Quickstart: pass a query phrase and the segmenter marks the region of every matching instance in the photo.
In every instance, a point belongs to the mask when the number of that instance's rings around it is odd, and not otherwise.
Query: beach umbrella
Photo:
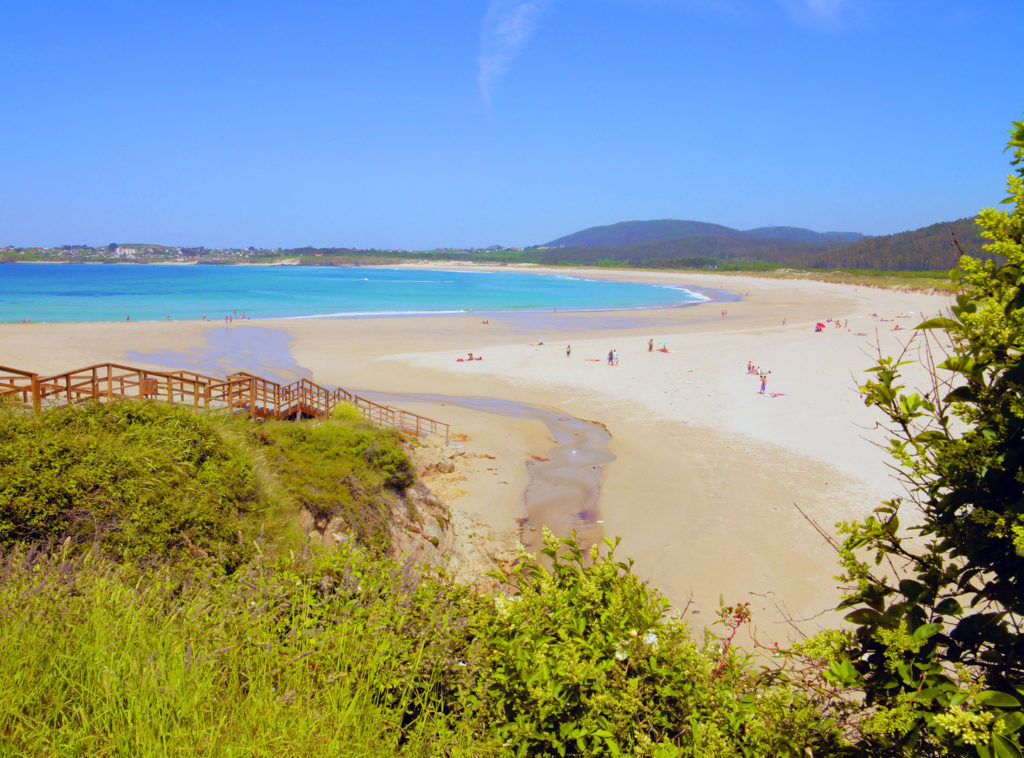
[[[823,328],[822,329],[826,328],[826,324],[819,322],[815,325],[819,328]]]

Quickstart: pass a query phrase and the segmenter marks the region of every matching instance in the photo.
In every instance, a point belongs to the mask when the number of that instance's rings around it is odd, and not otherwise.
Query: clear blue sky
[[[218,246],[344,246],[401,248],[537,244],[586,227],[631,219],[689,218],[743,228],[775,224],[883,235],[972,214],[1001,200],[1009,164],[1003,151],[1011,122],[1024,117],[1024,4],[1019,0],[395,0],[314,2],[70,1],[5,3],[0,28],[0,245],[131,242]]]

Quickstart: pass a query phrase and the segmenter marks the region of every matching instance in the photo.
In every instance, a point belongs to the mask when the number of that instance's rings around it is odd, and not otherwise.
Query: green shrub
[[[822,720],[807,696],[785,684],[762,681],[733,646],[708,638],[702,646],[692,641],[686,623],[668,615],[668,602],[631,574],[631,563],[615,562],[611,541],[605,556],[595,547],[586,555],[572,539],[558,540],[546,530],[544,554],[551,563],[550,570],[535,561],[523,562],[519,576],[520,591],[512,597],[493,596],[493,613],[477,617],[486,660],[472,689],[462,697],[476,719],[494,733],[510,755],[635,755],[652,756],[801,755],[808,745],[836,745],[838,737],[828,720]]]
[[[357,406],[348,402],[343,401],[337,403],[332,410],[331,415],[332,420],[354,424],[364,421],[363,414]]]
[[[0,408],[0,544],[49,541],[68,538],[77,543],[100,542],[109,553],[138,558],[212,555],[233,563],[239,559],[238,518],[255,503],[251,466],[243,455],[227,445],[207,418],[188,410],[161,404],[129,401],[107,404],[95,403],[57,408],[37,415],[11,408]]]
[[[388,531],[391,507],[397,494],[413,483],[415,474],[412,464],[402,449],[399,436],[395,431],[379,429],[361,422],[356,424],[333,421],[325,423],[269,422],[251,430],[250,439],[262,447],[281,482],[298,504],[308,509],[318,521],[340,515],[364,545],[385,549],[389,543]]]
[[[875,756],[934,755],[1021,756],[1024,742],[1024,508],[1024,121],[1015,122],[1009,147],[1015,172],[1008,179],[1008,211],[983,210],[976,221],[989,243],[984,249],[1005,263],[963,256],[950,278],[960,291],[948,317],[924,321],[917,330],[941,330],[953,353],[932,368],[933,389],[923,395],[905,390],[900,374],[904,358],[881,357],[862,389],[866,404],[878,408],[889,421],[889,450],[904,476],[908,494],[885,502],[862,522],[841,525],[843,578],[851,586],[842,605],[855,632],[830,663],[833,681],[859,691],[866,705],[860,723],[860,750]]]

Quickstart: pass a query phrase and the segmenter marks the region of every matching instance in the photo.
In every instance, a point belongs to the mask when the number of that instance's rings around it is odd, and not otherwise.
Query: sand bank
[[[949,298],[830,283],[709,275],[584,271],[581,275],[697,286],[740,293],[742,300],[669,309],[599,313],[500,314],[426,317],[248,322],[288,333],[291,360],[283,373],[309,371],[318,381],[363,390],[504,398],[551,408],[607,426],[615,459],[605,467],[599,506],[604,534],[624,538],[620,553],[636,558],[636,570],[681,606],[692,596],[698,619],[710,620],[721,594],[727,602],[750,601],[765,636],[782,637],[787,628],[775,609],[780,606],[797,618],[811,618],[835,604],[835,557],[793,507],[794,502],[824,525],[866,514],[883,498],[899,492],[873,429],[878,416],[864,406],[856,391],[880,344],[883,353],[899,352],[910,337],[909,327],[948,304]],[[193,323],[0,325],[0,363],[45,372],[114,359],[164,365],[157,350],[188,354],[214,335],[221,350],[237,339],[237,359],[254,354],[238,324],[233,337],[222,324]],[[451,408],[423,406],[420,411],[448,421],[501,461],[480,458],[451,505],[473,511],[497,529],[520,512],[526,461],[551,449],[551,436],[541,424]],[[768,371],[767,394],[761,396],[757,377],[746,373],[748,360]],[[668,352],[647,351],[651,339],[668,344]],[[605,364],[610,349],[619,352],[619,366]],[[485,360],[458,363],[470,351]],[[820,334],[813,330],[818,320],[828,325]]]

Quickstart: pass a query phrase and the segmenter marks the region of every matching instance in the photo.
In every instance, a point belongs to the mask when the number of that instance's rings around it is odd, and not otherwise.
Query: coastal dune
[[[604,536],[623,538],[617,554],[635,558],[635,572],[662,590],[678,608],[687,608],[698,625],[711,622],[719,603],[751,602],[758,631],[766,639],[784,639],[796,626],[808,632],[835,619],[826,612],[838,601],[836,556],[799,511],[831,530],[836,521],[862,517],[901,489],[886,461],[878,414],[865,407],[856,388],[879,355],[920,349],[911,327],[949,305],[949,297],[810,281],[715,275],[585,271],[586,277],[610,277],[724,291],[740,296],[677,308],[596,313],[504,313],[412,318],[321,319],[252,321],[230,327],[205,322],[0,325],[0,363],[43,373],[112,360],[165,368],[167,360],[215,354],[254,325],[286,334],[276,359],[282,378],[307,373],[319,382],[357,390],[496,398],[527,403],[604,425],[614,459],[601,467],[597,517]],[[495,530],[518,528],[529,460],[547,456],[554,441],[542,423],[421,400],[401,405],[451,423],[477,457],[450,503],[479,516]],[[757,376],[747,373],[748,361],[769,372],[764,395]],[[909,367],[908,384],[922,386],[928,378],[920,367]],[[618,350],[618,366],[607,366],[607,352]],[[647,350],[650,339],[666,345],[666,352]],[[234,358],[245,359],[254,349],[240,345]],[[458,362],[470,352],[484,360]]]

